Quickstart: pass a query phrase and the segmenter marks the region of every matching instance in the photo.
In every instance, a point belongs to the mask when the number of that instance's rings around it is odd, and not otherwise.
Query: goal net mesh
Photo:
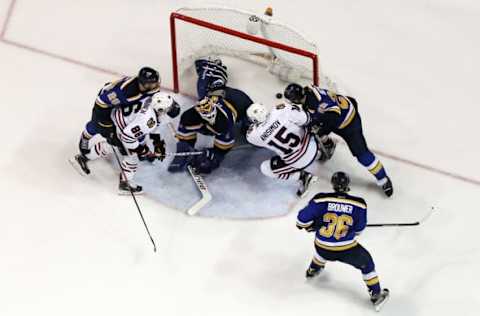
[[[318,77],[317,50],[316,45],[294,29],[282,23],[276,21],[271,17],[264,14],[256,14],[236,9],[217,7],[204,7],[194,8],[180,8],[171,17],[177,21],[172,24],[172,35],[176,38],[173,53],[176,54],[175,70],[179,75],[193,65],[196,59],[212,56],[214,57],[229,56],[245,60],[264,67],[271,73],[284,81],[291,82],[300,81],[317,83],[323,79]],[[207,23],[199,24],[199,21]],[[273,44],[281,44],[279,47]],[[194,18],[187,19],[181,17]]]

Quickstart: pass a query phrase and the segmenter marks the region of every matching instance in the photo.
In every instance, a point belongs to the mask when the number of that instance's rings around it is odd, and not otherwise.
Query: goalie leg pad
[[[185,170],[186,170],[186,166],[192,161],[193,157],[191,156],[175,156],[168,168],[168,171],[173,173],[176,172],[181,172]],[[189,152],[194,151],[194,150],[188,143],[183,141],[179,141],[177,144],[177,148],[176,153]]]

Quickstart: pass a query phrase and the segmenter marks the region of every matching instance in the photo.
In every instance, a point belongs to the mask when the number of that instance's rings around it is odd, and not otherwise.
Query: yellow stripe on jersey
[[[110,127],[114,126],[112,124],[108,124],[107,122],[107,124],[100,122],[98,122],[98,126],[99,125],[103,127],[108,127],[106,128]]]
[[[223,98],[224,103],[230,110],[231,111],[235,122],[237,121],[238,113],[234,106],[229,102],[224,99]]]
[[[316,203],[327,202],[346,203],[351,204],[360,208],[366,209],[367,207],[366,205],[360,202],[349,199],[340,198],[330,197],[325,197],[327,198],[322,198],[314,199],[314,200]]]
[[[132,77],[126,81],[121,85],[120,89],[122,89],[122,90],[130,83],[136,78],[134,77]]]
[[[340,115],[341,115],[341,111],[340,107],[336,106],[332,106],[334,107],[330,107],[324,110],[326,112],[334,112],[339,114]]]
[[[223,144],[219,142],[216,139],[214,142],[214,146],[219,148],[223,150],[226,150],[232,148],[234,146],[234,142],[230,144]]]
[[[202,127],[204,125],[202,124],[197,124],[199,125],[184,126],[185,129],[190,130],[196,130]]]
[[[175,136],[178,140],[195,140],[197,138],[196,134],[186,135],[182,135],[177,133]]]
[[[304,223],[302,222],[298,221],[297,220],[296,225],[301,227],[304,228],[310,227],[313,223],[313,221],[309,221],[308,223]]]
[[[357,246],[358,242],[355,240],[350,244],[339,246],[329,246],[322,244],[316,239],[315,241],[315,245],[323,249],[333,251],[342,251],[350,249],[356,246]]]
[[[97,98],[95,102],[95,105],[101,108],[109,108],[109,106],[98,98]]]
[[[347,115],[347,116],[343,122],[339,127],[339,129],[342,129],[348,126],[352,121],[356,114],[356,112],[355,108],[351,105],[350,106],[351,110]]]

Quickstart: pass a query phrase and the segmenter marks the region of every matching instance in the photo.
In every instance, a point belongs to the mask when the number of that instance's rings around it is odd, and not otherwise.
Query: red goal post
[[[215,32],[217,35],[207,35],[199,41],[215,41],[220,33],[223,40],[230,42],[221,43],[224,47],[222,51],[227,50],[236,45],[240,47],[247,46],[251,43],[264,46],[270,51],[272,56],[268,57],[270,63],[279,63],[279,60],[293,69],[298,66],[287,61],[283,61],[283,59],[302,58],[307,60],[311,60],[310,66],[304,65],[302,69],[306,69],[308,80],[316,85],[319,85],[319,66],[318,57],[315,44],[306,40],[303,42],[297,39],[297,37],[303,40],[303,36],[289,27],[281,24],[274,25],[283,27],[287,34],[293,33],[300,46],[305,46],[304,42],[314,49],[310,51],[292,46],[293,43],[287,43],[274,40],[276,39],[275,32],[270,32],[272,35],[268,38],[252,35],[245,32],[241,31],[239,25],[235,28],[215,23],[216,18],[223,12],[227,12],[242,13],[239,17],[239,21],[245,20],[245,25],[249,19],[244,17],[252,14],[234,9],[222,8],[197,8],[193,9],[183,8],[171,13],[170,18],[171,47],[173,75],[173,89],[177,94],[180,90],[179,76],[180,70],[180,57],[179,44],[182,39],[178,29],[181,21],[194,27],[185,33],[188,33],[202,29],[202,32]],[[203,12],[199,10],[209,11],[216,11],[220,14],[212,14],[210,19],[194,16],[196,12]],[[256,58],[267,60],[266,54],[241,52],[241,54],[249,54]],[[277,34],[281,33],[282,29],[275,28]],[[205,35],[200,33],[193,36],[201,37]],[[284,54],[285,58],[275,56],[280,54]],[[239,39],[247,42],[238,43]],[[263,35],[267,33],[262,30]],[[268,22],[265,22],[268,28]],[[234,19],[227,20],[228,22]]]

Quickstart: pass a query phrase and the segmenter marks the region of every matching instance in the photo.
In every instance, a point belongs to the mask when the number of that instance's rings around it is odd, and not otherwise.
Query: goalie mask
[[[213,123],[216,117],[217,111],[217,105],[218,97],[214,96],[210,96],[212,97],[206,97],[201,100],[195,105],[195,109],[203,119],[211,123]]]

